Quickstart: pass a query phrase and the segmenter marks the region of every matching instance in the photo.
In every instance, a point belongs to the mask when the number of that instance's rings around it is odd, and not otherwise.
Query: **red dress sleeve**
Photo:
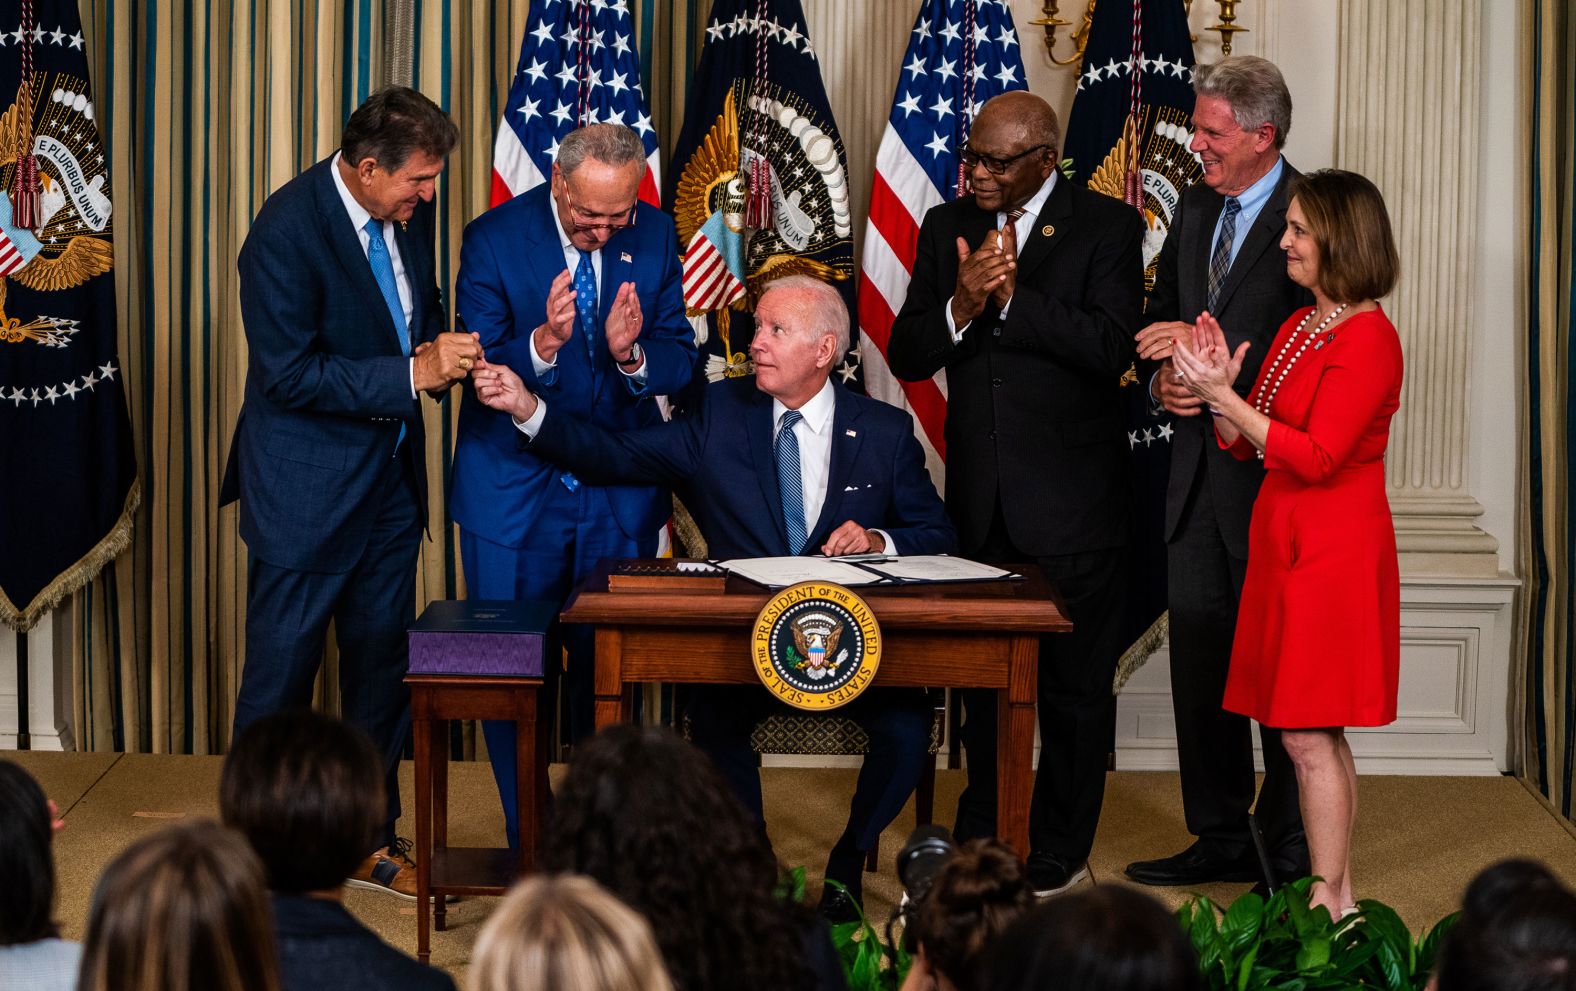
[[[1393,404],[1402,375],[1402,358],[1398,339],[1387,319],[1375,327],[1350,327],[1338,351],[1326,363],[1314,395],[1306,429],[1297,429],[1272,418],[1263,455],[1266,469],[1286,470],[1308,485],[1320,483],[1348,464],[1386,405]]]

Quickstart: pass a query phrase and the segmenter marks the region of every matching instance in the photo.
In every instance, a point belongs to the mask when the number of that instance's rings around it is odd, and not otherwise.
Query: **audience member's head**
[[[79,991],[278,991],[273,929],[261,865],[243,838],[214,822],[201,821],[169,827],[135,842],[105,868],[93,895],[83,953]]]
[[[647,921],[590,878],[566,875],[540,875],[526,879],[508,894],[482,929],[474,950],[468,979],[470,991],[673,991],[653,934]]]
[[[0,760],[0,890],[6,894],[0,900],[0,946],[28,943],[57,936],[59,932],[52,919],[55,885],[55,874],[51,851],[53,817],[46,797],[34,779],[18,765],[10,761]]]
[[[1483,871],[1468,887],[1459,919],[1444,938],[1437,963],[1436,984],[1439,991],[1571,991],[1576,988],[1576,895],[1541,865],[1527,860],[1506,860]]]
[[[1102,885],[1073,892],[1047,901],[1013,923],[991,951],[985,987],[993,991],[1053,987],[1067,991],[1195,991],[1201,986],[1194,951],[1176,919],[1150,896],[1120,885]]]
[[[949,858],[911,918],[908,930],[917,946],[921,962],[941,991],[972,991],[983,986],[983,963],[989,950],[1009,925],[1032,907],[1036,901],[1021,861],[1009,847],[995,839],[972,840]]]
[[[699,751],[669,730],[621,725],[608,728],[576,749],[567,777],[557,796],[544,859],[549,870],[589,875],[645,917],[653,929],[674,984],[685,991],[804,987],[810,981],[803,960],[806,921],[774,894],[779,871],[764,835],[729,791],[713,766]]]
[[[223,821],[246,837],[262,862],[270,889],[286,893],[337,890],[373,847],[386,817],[382,762],[372,743],[362,732],[345,723],[317,713],[301,710],[274,714],[252,723],[234,743],[225,761],[220,784],[220,808]]]

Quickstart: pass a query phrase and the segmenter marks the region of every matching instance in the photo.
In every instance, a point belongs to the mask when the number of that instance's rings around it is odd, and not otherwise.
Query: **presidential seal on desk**
[[[835,709],[853,700],[872,683],[881,654],[881,635],[875,616],[862,598],[843,586],[825,582],[806,582],[784,589],[772,597],[758,615],[752,634],[752,656],[756,672],[767,689],[780,700],[799,709],[818,711]]]

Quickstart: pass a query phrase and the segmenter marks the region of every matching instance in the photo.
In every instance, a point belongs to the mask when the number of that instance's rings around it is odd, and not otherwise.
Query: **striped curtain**
[[[131,549],[60,611],[56,624],[73,658],[78,746],[83,749],[211,754],[224,748],[244,654],[245,556],[234,507],[218,508],[218,488],[241,400],[247,357],[238,304],[235,259],[256,212],[271,192],[311,164],[333,153],[347,115],[386,79],[387,0],[213,0],[199,5],[163,0],[81,0],[118,213],[116,261],[120,335],[137,456],[146,494]],[[485,205],[494,105],[510,74],[526,2],[482,4],[418,2],[417,86],[451,111],[466,138],[438,187],[444,217],[439,257],[456,259],[461,225]],[[440,499],[433,506],[417,589],[421,601],[458,594],[458,569],[445,509]],[[429,473],[444,478],[455,408],[428,405]],[[334,657],[330,649],[322,701],[334,708]]]
[[[1524,90],[1528,95],[1527,256],[1528,274],[1527,377],[1521,414],[1528,446],[1521,474],[1520,550],[1528,588],[1521,601],[1516,679],[1520,697],[1513,737],[1520,745],[1518,769],[1568,823],[1572,819],[1576,737],[1576,614],[1572,604],[1576,580],[1576,545],[1572,544],[1571,500],[1576,411],[1570,391],[1576,360],[1573,348],[1576,266],[1573,238],[1576,205],[1576,20],[1566,0],[1534,0],[1524,6],[1523,37],[1527,60]]]

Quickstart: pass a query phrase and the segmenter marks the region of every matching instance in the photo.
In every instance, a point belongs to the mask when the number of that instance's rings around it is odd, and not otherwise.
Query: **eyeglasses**
[[[593,219],[602,215],[589,214],[579,209],[574,203],[569,193],[567,181],[560,180],[565,202],[569,210],[573,233],[592,233],[600,230],[613,234],[628,228],[635,226],[636,214],[638,203],[632,205],[623,215],[622,220],[607,222]]]
[[[960,154],[961,161],[966,168],[971,169],[982,163],[987,171],[994,175],[1002,175],[1017,161],[1032,153],[1051,148],[1049,144],[1039,144],[1011,156],[1001,157],[982,154],[967,146]]]

